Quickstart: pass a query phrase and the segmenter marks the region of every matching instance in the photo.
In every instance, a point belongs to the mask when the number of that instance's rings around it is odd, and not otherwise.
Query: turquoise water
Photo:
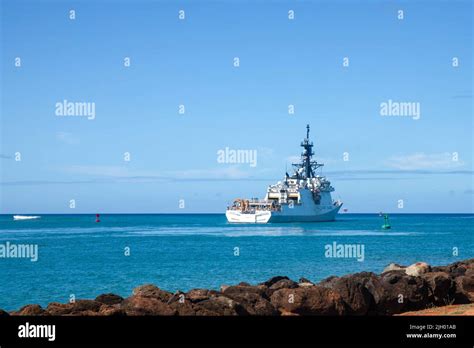
[[[276,275],[286,275],[295,280],[303,276],[315,282],[331,275],[341,275],[365,270],[380,273],[388,263],[410,264],[417,261],[424,261],[436,265],[448,264],[455,261],[474,257],[473,236],[474,214],[430,214],[390,215],[392,230],[382,230],[383,219],[376,214],[340,214],[336,222],[253,225],[239,225],[227,223],[224,215],[204,215],[101,215],[101,223],[95,223],[95,215],[43,215],[37,220],[13,221],[12,215],[0,215],[0,243],[37,244],[39,252],[38,262],[32,262],[28,259],[0,258],[0,308],[10,311],[28,303],[37,303],[44,305],[52,301],[67,302],[72,293],[77,298],[93,298],[100,293],[111,292],[127,297],[134,287],[146,283],[153,283],[164,289],[171,291],[195,288],[218,288],[222,284],[235,284],[242,281],[257,283]],[[334,243],[362,244],[364,248],[364,261],[360,262],[353,258],[325,258],[325,245]],[[453,256],[453,248],[458,248],[459,256]],[[130,256],[125,256],[126,247],[130,248]],[[240,256],[235,256],[235,248],[239,248]]]

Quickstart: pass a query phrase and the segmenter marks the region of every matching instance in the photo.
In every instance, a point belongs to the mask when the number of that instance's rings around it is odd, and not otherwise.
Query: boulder
[[[133,295],[122,302],[120,307],[126,315],[131,316],[143,316],[147,315],[164,316],[171,316],[177,314],[176,309],[171,308],[168,304],[163,302],[157,297]]]
[[[19,310],[11,313],[12,315],[27,316],[35,316],[44,315],[46,312],[40,305],[36,304],[31,304],[23,307]]]
[[[266,288],[261,286],[241,285],[236,285],[234,286],[229,286],[221,293],[225,295],[225,296],[230,297],[229,295],[240,296],[244,296],[249,293],[252,293],[257,294],[260,296],[264,296]]]
[[[172,294],[166,291],[162,290],[154,285],[150,284],[145,284],[147,285],[140,286],[134,289],[133,291],[133,295],[136,296],[144,297],[155,298],[163,302],[167,302],[172,296]]]
[[[180,316],[194,316],[196,315],[196,311],[193,304],[190,301],[186,300],[183,302],[176,301],[174,302],[169,304],[170,308],[171,308],[176,311],[176,314]]]
[[[48,305],[46,309],[47,314],[56,316],[59,315],[82,315],[82,312],[94,313],[98,312],[102,304],[99,302],[92,300],[77,300],[72,303],[68,303],[64,304],[53,302]]]
[[[298,282],[298,283],[302,284],[300,283],[312,283],[311,281],[306,278],[302,277],[301,277]]]
[[[418,262],[409,266],[404,266],[394,263],[392,263],[385,267],[382,273],[382,274],[393,271],[404,271],[407,275],[416,276],[420,276],[420,275],[431,271],[431,266],[424,262]]]
[[[105,316],[122,316],[126,315],[126,313],[120,306],[120,304],[116,304],[112,305],[103,304],[100,308],[98,314],[98,315]]]
[[[424,308],[429,304],[429,287],[426,281],[420,277],[410,276],[401,271],[390,271],[381,275],[380,280],[380,287],[375,288],[374,298],[376,310],[378,314],[389,315],[400,313],[406,311],[416,310]]]
[[[224,284],[220,286],[220,292],[224,292],[229,286],[230,288],[230,285],[226,285]]]
[[[298,283],[297,283],[290,279],[281,279],[270,286],[268,289],[274,291],[286,288],[290,288],[289,289],[298,287]]]
[[[71,314],[72,309],[72,305],[71,303],[61,304],[63,303],[52,302],[51,304],[50,302],[46,308],[46,312],[51,315],[55,316],[62,315],[66,315]]]
[[[201,289],[192,289],[185,294],[185,298],[193,303],[195,303],[209,299],[212,296],[214,296],[218,294],[218,292],[213,290]]]
[[[267,290],[265,286],[254,286],[238,285],[229,287],[222,293],[227,297],[233,300],[241,305],[249,315],[276,315],[279,313],[270,302],[266,296],[266,290]],[[278,285],[278,282],[273,285],[272,286]]]
[[[206,300],[194,304],[194,308],[196,312],[196,315],[217,316],[230,316],[247,315],[249,314],[242,305],[227,297],[220,295],[216,295],[218,296],[213,296]]]
[[[391,271],[398,271],[403,270],[403,272],[406,268],[406,266],[404,266],[394,263],[392,263],[385,267],[382,273],[382,274]]]
[[[450,305],[455,299],[455,283],[452,279],[447,273],[443,272],[431,272],[420,275],[427,282],[429,291],[429,301],[433,304],[438,306],[443,305]]]
[[[170,307],[171,308],[176,311],[177,315],[184,316],[192,316],[196,315],[196,312],[193,306],[193,303],[187,298],[186,297],[186,293],[180,291],[176,291],[168,301],[167,303]]]
[[[411,265],[405,268],[405,273],[410,276],[420,276],[420,275],[431,271],[431,266],[424,262],[418,262],[416,263]]]
[[[124,298],[118,295],[112,293],[108,293],[106,294],[102,294],[96,297],[95,300],[96,301],[105,304],[109,305],[118,304],[122,302],[123,302]]]
[[[291,289],[286,288],[275,291],[271,297],[271,302],[278,310],[283,315],[293,314],[302,315],[341,315],[346,314],[345,304],[340,295],[336,292],[328,288],[316,285],[311,287],[299,287]]]
[[[270,287],[277,282],[284,279],[289,280],[289,278],[285,276],[276,276],[271,278],[267,281],[259,284],[262,285],[263,285],[267,287]]]
[[[468,270],[465,274],[454,279],[455,285],[455,293],[454,295],[456,304],[459,303],[461,304],[472,303],[474,302],[474,270]]]
[[[379,290],[380,284],[378,277],[374,273],[368,272],[363,272],[341,277],[335,277],[320,283],[320,285],[331,289],[340,294],[347,308],[347,314],[354,315],[361,315],[372,314],[375,310],[376,301],[375,298],[381,298],[382,294]]]
[[[0,310],[0,317],[6,317],[10,315],[9,313],[1,309]]]
[[[436,271],[445,272],[449,274],[452,278],[456,278],[456,277],[465,275],[465,273],[469,270],[470,270],[474,269],[474,259],[467,259],[469,260],[459,261],[446,266],[441,266],[433,267],[432,271]]]

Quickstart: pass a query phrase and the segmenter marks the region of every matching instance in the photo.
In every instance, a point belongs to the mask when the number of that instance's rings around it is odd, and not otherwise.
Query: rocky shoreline
[[[135,288],[132,295],[126,298],[113,294],[101,294],[93,300],[78,300],[73,303],[50,303],[45,309],[36,304],[27,305],[16,311],[8,312],[0,310],[0,316],[16,315],[25,316],[107,316],[114,315],[137,316],[147,315],[182,316],[233,316],[256,315],[270,316],[291,315],[391,315],[409,312],[435,309],[439,307],[469,304],[474,303],[474,258],[444,266],[432,267],[426,263],[420,262],[407,267],[391,263],[380,275],[369,272],[363,272],[340,277],[332,276],[316,284],[304,278],[296,282],[286,277],[277,276],[255,286],[246,283],[230,286],[223,285],[220,290],[194,289],[187,292],[170,293],[150,284]]]

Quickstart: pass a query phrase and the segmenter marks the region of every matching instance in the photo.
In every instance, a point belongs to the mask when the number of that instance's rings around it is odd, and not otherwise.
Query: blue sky
[[[262,197],[268,185],[282,178],[293,157],[299,155],[306,124],[310,123],[317,159],[326,164],[322,173],[328,176],[336,190],[333,198],[341,198],[350,212],[473,212],[472,2],[468,1],[179,1],[2,1],[1,64],[1,213],[222,212],[233,197]],[[380,116],[380,104],[389,100],[420,103],[421,118]],[[64,101],[95,103],[96,115],[92,121],[84,117],[57,117],[54,104]],[[258,165],[217,163],[217,151],[227,148],[257,150]],[[295,105],[295,115],[287,114],[289,104]],[[132,154],[129,163],[123,160],[124,151]],[[294,10],[295,20],[288,20],[288,10]],[[131,67],[124,67],[124,57],[130,57]],[[180,9],[185,10],[185,20],[177,18]],[[177,113],[180,104],[185,105],[185,115]],[[76,209],[69,209],[69,200],[76,200]],[[234,56],[240,59],[240,67],[233,67]],[[397,19],[398,10],[404,10],[404,20]],[[349,67],[343,67],[343,57],[349,57]],[[74,21],[69,18],[71,8],[77,13]],[[459,65],[453,68],[452,57],[458,57]],[[14,66],[16,57],[21,57],[21,67]],[[21,161],[15,161],[15,152],[21,152]],[[179,199],[184,199],[185,208],[179,209]],[[343,152],[349,153],[349,161],[343,161]],[[398,200],[403,199],[403,209],[398,208]]]

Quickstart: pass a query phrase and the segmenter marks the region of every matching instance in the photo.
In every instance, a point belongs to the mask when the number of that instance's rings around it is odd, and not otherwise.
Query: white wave
[[[305,230],[304,228],[274,227],[266,227],[262,228],[248,227],[229,228],[224,227],[204,228],[197,230],[194,228],[186,228],[182,227],[176,228],[164,228],[145,230],[138,230],[130,231],[125,234],[116,236],[122,237],[141,236],[173,236],[196,235],[204,235],[228,237],[267,237],[290,236],[317,236],[321,237],[328,236],[403,236],[420,234],[417,232],[410,232],[404,231],[396,232],[392,231],[388,232],[373,230]]]
[[[103,237],[103,236],[128,238],[133,237],[176,236],[203,236],[226,237],[282,237],[287,236],[322,237],[333,236],[337,237],[344,236],[404,236],[422,234],[423,232],[367,230],[341,230],[310,228],[299,226],[292,226],[288,225],[284,226],[267,225],[263,226],[249,225],[245,226],[227,225],[205,226],[197,226],[193,225],[187,226],[174,225],[162,226],[145,225],[133,226],[99,226],[94,224],[94,227],[71,227],[27,229],[7,229],[0,230],[0,235],[14,233],[18,236],[41,237],[46,237],[50,236],[56,238],[64,237],[68,238],[92,236]]]
[[[15,220],[24,220],[37,219],[41,217],[42,216],[34,216],[18,215],[14,215],[13,218]]]

